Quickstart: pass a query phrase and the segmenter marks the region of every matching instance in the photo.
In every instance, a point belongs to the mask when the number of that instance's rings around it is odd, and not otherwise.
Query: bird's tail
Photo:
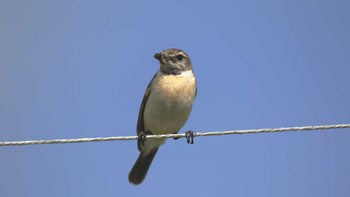
[[[158,148],[156,148],[147,153],[148,154],[141,152],[139,155],[139,156],[131,170],[129,174],[129,182],[135,185],[137,185],[143,182],[143,181],[146,176],[150,166],[158,150]]]

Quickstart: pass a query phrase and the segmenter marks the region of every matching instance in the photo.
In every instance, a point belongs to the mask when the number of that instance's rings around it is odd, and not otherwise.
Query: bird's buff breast
[[[188,118],[192,108],[192,104],[195,97],[196,91],[196,81],[191,71],[190,75],[160,75],[155,77],[149,98],[145,107],[144,118],[145,129],[153,134],[167,134],[176,133],[183,127],[186,122]]]

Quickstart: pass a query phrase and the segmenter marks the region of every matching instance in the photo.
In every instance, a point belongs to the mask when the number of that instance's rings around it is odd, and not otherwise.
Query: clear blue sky
[[[350,22],[350,1],[310,0],[277,1],[273,0],[213,1],[31,1],[1,0],[0,8],[0,141],[131,135],[135,134],[138,111],[146,86],[159,66],[152,54],[167,48],[175,47],[185,50],[191,57],[198,80],[198,95],[190,118],[181,132],[191,129],[197,131],[210,131],[346,123],[350,123]],[[187,145],[184,139],[176,141],[170,140],[160,150],[143,185],[135,186],[128,183],[127,176],[138,154],[135,141],[13,147],[0,147],[0,197],[92,196],[185,196],[293,196],[350,196],[350,129],[309,132],[244,135],[195,138],[195,145]]]

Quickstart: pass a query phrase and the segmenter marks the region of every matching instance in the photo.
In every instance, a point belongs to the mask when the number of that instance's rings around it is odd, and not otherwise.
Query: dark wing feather
[[[157,72],[153,77],[152,79],[148,85],[144,96],[139,110],[139,113],[137,125],[137,135],[139,135],[142,131],[146,133],[144,123],[144,112],[147,101],[151,92],[151,88],[150,87],[157,74]],[[140,143],[138,139],[138,148],[141,152],[140,147]]]

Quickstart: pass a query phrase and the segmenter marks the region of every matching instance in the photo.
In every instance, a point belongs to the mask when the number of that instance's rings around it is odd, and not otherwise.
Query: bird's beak
[[[154,58],[160,61],[161,57],[161,54],[160,53],[156,53],[155,55],[154,53]]]

